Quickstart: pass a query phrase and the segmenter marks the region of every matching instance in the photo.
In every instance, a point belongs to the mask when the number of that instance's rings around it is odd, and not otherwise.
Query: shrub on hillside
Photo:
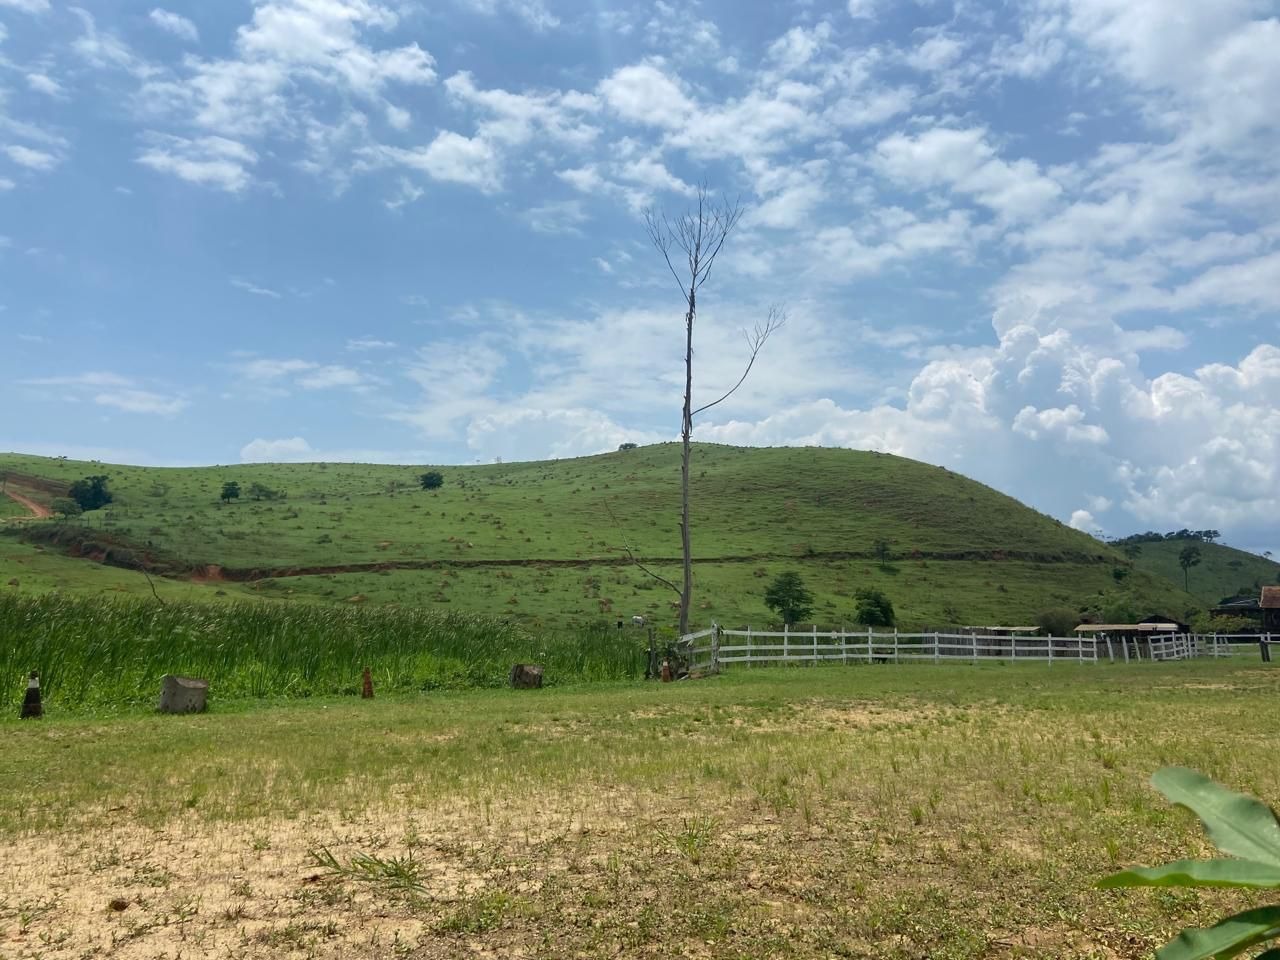
[[[107,505],[113,501],[113,496],[108,487],[108,477],[104,475],[96,475],[73,482],[68,492],[68,497],[73,500],[85,511],[95,510]]]
[[[1043,610],[1036,616],[1035,621],[1040,630],[1049,636],[1071,636],[1075,627],[1081,623],[1081,617],[1077,612],[1066,607],[1056,607]]]
[[[1196,633],[1210,634],[1208,633],[1228,634],[1253,633],[1259,631],[1260,627],[1258,622],[1248,617],[1223,615],[1215,616],[1201,613],[1193,622],[1193,628]]]
[[[422,489],[427,490],[433,490],[438,489],[443,486],[444,480],[443,474],[439,471],[432,471],[423,472],[418,478]]]
[[[54,499],[51,504],[51,508],[54,513],[66,518],[77,516],[82,513],[82,509],[76,501],[68,497],[60,497]]]
[[[891,601],[882,590],[871,588],[858,589],[855,595],[855,609],[854,618],[855,622],[869,626],[895,626],[896,618]]]

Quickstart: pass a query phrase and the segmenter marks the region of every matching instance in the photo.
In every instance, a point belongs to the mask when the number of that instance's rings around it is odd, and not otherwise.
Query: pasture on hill
[[[661,624],[672,620],[672,593],[631,565],[626,546],[669,575],[678,565],[678,444],[664,444],[573,460],[440,468],[446,481],[440,490],[423,491],[416,480],[423,467],[346,464],[273,464],[186,468],[126,467],[11,454],[0,455],[0,471],[15,471],[49,481],[29,495],[49,503],[58,484],[104,472],[116,501],[77,520],[28,522],[21,530],[47,547],[128,564],[142,562],[179,578],[196,574],[210,596],[438,606],[513,618],[539,627],[596,624],[640,613]],[[751,449],[698,444],[693,459],[695,622],[762,623],[771,619],[761,600],[766,582],[787,568],[800,571],[817,597],[815,618],[833,626],[852,618],[854,590],[869,585],[886,590],[905,624],[1027,621],[1046,606],[1088,606],[1117,588],[1111,574],[1128,563],[1118,552],[983,485],[946,470],[895,456],[837,449]],[[1175,584],[1139,569],[1124,585],[1144,609],[1181,616],[1194,601]],[[80,558],[56,574],[45,556],[42,577],[28,578],[36,590],[49,579],[74,590],[75,570],[91,565]],[[112,586],[84,584],[86,590],[150,591],[144,580],[125,577]],[[872,559],[877,540],[887,541],[893,558],[886,566]],[[224,504],[219,495],[228,480],[239,483],[241,498]],[[253,499],[254,484],[281,496]]]
[[[1172,581],[1180,585],[1183,581],[1183,571],[1179,564],[1179,554],[1187,545],[1195,545],[1201,550],[1201,563],[1188,571],[1189,592],[1204,605],[1211,605],[1242,590],[1258,595],[1260,586],[1280,584],[1280,562],[1220,544],[1185,540],[1138,543],[1141,551],[1134,560],[1135,568]]]
[[[63,709],[38,722],[0,721],[0,954],[13,958],[288,957],[603,957],[795,958],[1140,960],[1184,925],[1204,925],[1262,899],[1240,890],[1095,890],[1094,881],[1117,868],[1204,854],[1206,844],[1196,819],[1156,796],[1147,779],[1161,765],[1183,764],[1269,801],[1280,797],[1271,720],[1280,673],[1252,660],[1113,665],[856,666],[739,671],[706,682],[600,684],[535,691],[436,692],[374,699],[322,698],[270,706],[215,698],[213,713],[191,717]]]

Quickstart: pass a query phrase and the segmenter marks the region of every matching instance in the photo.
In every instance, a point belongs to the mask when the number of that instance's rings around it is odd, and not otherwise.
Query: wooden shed
[[[1280,586],[1268,586],[1261,589],[1260,605],[1262,612],[1262,624],[1264,632],[1273,633],[1280,633]]]

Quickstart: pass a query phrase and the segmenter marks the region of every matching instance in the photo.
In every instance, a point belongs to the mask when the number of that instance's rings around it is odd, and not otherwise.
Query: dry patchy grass
[[[1143,958],[1174,929],[1246,901],[1231,893],[1095,891],[1089,884],[1115,865],[1197,853],[1201,842],[1190,817],[1167,808],[1145,784],[1152,769],[1181,762],[1267,798],[1280,794],[1265,720],[1280,677],[1259,665],[1187,664],[1118,667],[870,667],[756,671],[700,683],[441,695],[409,700],[221,708],[205,717],[85,716],[35,724],[0,723],[0,863],[0,957],[603,957]]]

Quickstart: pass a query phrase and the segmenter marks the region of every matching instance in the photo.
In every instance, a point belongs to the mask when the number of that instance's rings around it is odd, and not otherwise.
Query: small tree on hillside
[[[266,500],[270,501],[282,498],[283,494],[282,491],[276,490],[265,485],[259,482],[252,482],[248,489],[248,494],[250,498],[256,501]]]
[[[790,625],[807,620],[812,613],[813,595],[805,587],[799,574],[789,571],[781,574],[768,586],[764,598],[766,606],[780,616],[786,624]]]
[[[890,545],[888,541],[883,539],[874,540],[873,553],[882,570],[887,568],[892,555]]]
[[[883,591],[872,588],[863,588],[855,592],[855,622],[869,626],[894,626],[896,618],[892,603]]]
[[[432,470],[419,475],[419,482],[423,490],[435,490],[441,488],[444,482],[443,474],[439,471]]]
[[[83,511],[95,510],[107,505],[113,501],[113,496],[108,487],[108,477],[104,475],[98,475],[85,478],[72,483],[67,496],[76,502]]]
[[[239,484],[235,481],[227,481],[223,484],[220,497],[223,503],[228,503],[232,500],[239,498],[241,493]]]
[[[80,505],[74,500],[68,497],[62,497],[53,499],[51,506],[52,511],[63,518],[68,519],[80,515],[82,512]]]
[[[1201,549],[1197,546],[1192,544],[1183,548],[1179,555],[1179,564],[1184,573],[1184,589],[1189,592],[1189,569],[1201,563]]]

